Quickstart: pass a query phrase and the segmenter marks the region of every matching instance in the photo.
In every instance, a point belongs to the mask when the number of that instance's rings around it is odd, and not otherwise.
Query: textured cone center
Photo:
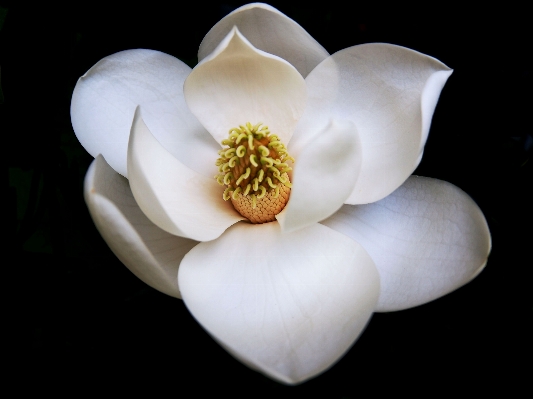
[[[289,155],[284,145],[276,135],[271,135],[268,127],[260,123],[253,125],[247,123],[229,131],[229,137],[221,142],[226,147],[219,151],[219,157],[216,163],[220,173],[215,177],[220,185],[226,186],[223,195],[224,200],[230,200],[237,211],[253,223],[262,223],[274,221],[276,215],[282,211],[289,199],[291,184],[287,173],[293,169],[286,163],[295,161]]]

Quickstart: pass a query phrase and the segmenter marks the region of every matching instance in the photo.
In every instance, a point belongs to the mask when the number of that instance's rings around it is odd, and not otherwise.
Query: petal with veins
[[[328,52],[298,24],[270,5],[259,3],[253,3],[242,6],[226,16],[221,20],[207,33],[200,46],[198,54],[199,62],[207,57],[217,46],[231,30],[236,25],[242,33],[256,48],[278,56],[288,61],[305,77],[322,61],[329,56]]]
[[[372,204],[355,206],[345,205],[335,214],[321,223],[356,240],[366,249],[375,262],[381,276],[381,291],[377,311],[396,311],[420,305],[440,297],[471,281],[485,267],[491,246],[491,238],[485,218],[475,202],[463,191],[449,183],[435,179],[412,176],[400,188],[384,199]]]
[[[284,232],[288,232],[314,224],[330,216],[342,206],[352,191],[357,179],[361,163],[361,147],[355,125],[350,121],[333,121],[325,129],[314,137],[298,155],[294,168],[290,199],[284,210],[276,216]]]
[[[235,357],[272,378],[288,384],[296,384],[317,375],[332,366],[350,347],[361,333],[373,311],[379,294],[379,277],[372,260],[361,246],[347,237],[319,224],[284,235],[277,222],[258,225],[239,223],[231,227],[217,240],[200,244],[187,254],[180,267],[178,281],[185,304],[201,325]]]
[[[294,135],[292,146],[302,148],[301,142],[306,142],[310,134],[328,124],[330,118],[352,120],[357,127],[362,145],[362,162],[360,175],[352,193],[345,203],[354,204],[370,203],[385,197],[401,185],[415,169],[420,159],[422,149],[426,139],[434,109],[441,90],[452,71],[438,60],[409,49],[388,44],[364,44],[339,51],[318,65],[306,79],[308,94],[307,107]]]
[[[111,167],[127,178],[127,149],[132,120],[137,105],[143,106],[143,115],[147,124],[156,137],[169,152],[190,168],[209,177],[213,174],[204,160],[213,156],[220,147],[205,130],[188,109],[183,96],[183,84],[191,69],[181,61],[169,55],[153,50],[136,49],[124,51],[105,57],[96,64],[79,79],[73,93],[71,105],[71,118],[73,127],[78,140],[92,156],[103,155]]]
[[[123,264],[141,280],[152,287],[168,295],[181,298],[177,284],[177,274],[180,262],[186,253],[199,242],[169,234],[150,222],[140,209],[134,199],[127,180],[112,169],[101,155],[98,155],[91,165],[86,175],[84,186],[85,199],[91,215],[98,230],[111,249]]]
[[[187,103],[192,112],[219,143],[228,137],[229,129],[249,122],[253,125],[260,122],[268,126],[271,132],[287,143],[292,135],[297,122],[304,110],[306,101],[306,86],[305,81],[295,68],[283,59],[254,48],[242,35],[237,28],[233,28],[215,50],[194,68],[184,84],[184,92]]]
[[[243,219],[234,209],[230,203],[223,200],[222,195],[223,190],[213,178],[208,178],[188,168],[166,151],[154,137],[144,123],[138,107],[136,112],[131,130],[128,152],[128,170],[130,185],[134,196],[139,206],[150,220],[158,226],[169,233],[201,241],[211,240],[216,238],[231,225]]]

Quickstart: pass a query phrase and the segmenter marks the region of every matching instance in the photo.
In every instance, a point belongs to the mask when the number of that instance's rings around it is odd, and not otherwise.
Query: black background
[[[270,395],[301,397],[356,398],[367,393],[427,395],[442,391],[484,393],[499,387],[510,391],[524,385],[531,374],[531,270],[532,160],[533,134],[531,129],[533,77],[527,55],[531,53],[531,31],[521,9],[485,9],[469,16],[462,8],[443,9],[373,6],[355,3],[353,12],[332,0],[313,7],[305,3],[270,3],[298,22],[331,53],[359,43],[386,42],[405,46],[435,57],[455,70],[440,96],[423,160],[415,174],[443,179],[457,185],[472,196],[487,217],[494,246],[485,271],[470,284],[437,301],[402,312],[374,315],[367,329],[347,355],[323,375],[296,387],[283,386],[240,364],[215,343],[192,318],[181,301],[163,295],[137,280],[113,255],[94,227],[82,197],[82,179],[92,159],[76,140],[69,119],[70,96],[78,78],[103,57],[128,48],[149,48],[172,54],[194,67],[200,40],[216,22],[242,2],[194,2],[181,12],[152,0],[136,7],[132,2],[111,7],[107,1],[66,6],[44,1],[38,6],[0,0],[0,51],[1,79],[0,130],[3,141],[3,158],[8,165],[7,255],[3,263],[8,335],[5,350],[10,353],[10,368],[21,392],[29,389],[82,392],[88,389],[133,392],[145,385],[154,389],[189,396],[206,395],[213,390],[236,397]]]

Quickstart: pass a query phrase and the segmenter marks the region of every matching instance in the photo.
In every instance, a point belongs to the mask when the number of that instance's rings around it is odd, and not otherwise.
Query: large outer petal
[[[284,232],[288,232],[314,224],[330,216],[342,206],[352,191],[357,179],[361,162],[361,147],[356,127],[351,121],[336,121],[332,120],[325,130],[318,134],[300,153],[294,168],[289,202],[282,212],[276,216]]]
[[[216,238],[231,225],[244,218],[235,211],[232,204],[223,200],[222,195],[223,190],[213,177],[209,178],[199,174],[188,168],[166,151],[151,133],[143,121],[138,107],[132,125],[128,150],[128,170],[132,192],[139,206],[150,220],[158,226],[169,233],[201,241],[211,240]]]
[[[466,193],[449,183],[435,179],[412,176],[400,188],[384,199],[373,204],[356,206],[345,205],[335,214],[321,223],[354,239],[363,245],[375,262],[381,277],[381,292],[377,310],[382,311],[400,310],[420,305],[442,296],[458,288],[473,279],[485,266],[491,247],[491,238],[485,218],[476,204]]]
[[[249,122],[254,125],[261,122],[269,126],[270,130],[286,143],[290,140],[295,127],[305,109],[306,97],[306,82],[291,64],[280,58],[257,49],[239,32],[237,28],[233,28],[215,50],[194,68],[184,84],[184,92],[187,103],[192,112],[218,142],[227,138],[230,129]]]
[[[207,57],[218,45],[233,27],[237,26],[244,36],[257,48],[285,59],[290,63],[305,77],[322,61],[329,56],[328,52],[297,23],[269,5],[261,3],[253,3],[242,6],[226,16],[211,29],[204,38],[199,49],[198,56],[199,62]]]
[[[71,120],[77,138],[87,151],[94,157],[101,153],[110,165],[119,173],[127,177],[127,148],[131,125],[136,107],[141,104],[145,121],[156,137],[169,152],[190,168],[207,176],[211,176],[214,172],[211,164],[204,160],[214,158],[219,147],[196,119],[189,111],[183,96],[183,84],[191,69],[181,61],[167,54],[151,50],[137,49],[124,51],[105,57],[96,64],[80,78],[74,90],[71,105]]]
[[[178,276],[179,284],[186,306],[203,327],[233,355],[246,364],[277,380],[290,384],[299,383],[326,370],[344,354],[359,336],[373,312],[379,293],[379,277],[372,260],[361,246],[345,236],[318,224],[290,234],[282,234],[277,222],[258,225],[240,223],[231,227],[217,240],[199,244],[183,259]]]
[[[362,145],[362,163],[359,178],[352,193],[346,202],[352,204],[370,203],[383,198],[400,186],[414,170],[420,160],[432,117],[441,89],[451,73],[450,69],[436,59],[405,48],[388,44],[364,44],[339,51],[318,65],[306,79],[308,94],[307,107],[290,144],[295,156],[312,134],[326,126],[330,118],[352,120],[357,127]]]
[[[177,274],[180,262],[186,253],[198,243],[189,239],[175,236],[165,232],[149,221],[140,209],[134,199],[127,180],[114,171],[107,163],[102,155],[98,155],[89,168],[85,178],[84,189],[85,199],[91,215],[98,230],[111,249],[123,264],[140,279],[152,287],[168,295],[181,298],[177,284]]]

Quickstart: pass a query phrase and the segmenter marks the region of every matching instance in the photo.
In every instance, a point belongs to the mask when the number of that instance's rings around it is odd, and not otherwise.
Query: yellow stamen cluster
[[[286,162],[295,160],[288,154],[284,145],[276,135],[271,135],[269,129],[261,123],[252,126],[249,122],[236,128],[230,129],[228,138],[222,141],[223,145],[228,146],[219,151],[219,157],[216,163],[220,173],[215,178],[219,184],[226,187],[223,193],[223,200],[231,200],[237,211],[254,223],[262,223],[274,220],[277,213],[281,212],[288,200],[291,185],[288,174],[292,169]]]

